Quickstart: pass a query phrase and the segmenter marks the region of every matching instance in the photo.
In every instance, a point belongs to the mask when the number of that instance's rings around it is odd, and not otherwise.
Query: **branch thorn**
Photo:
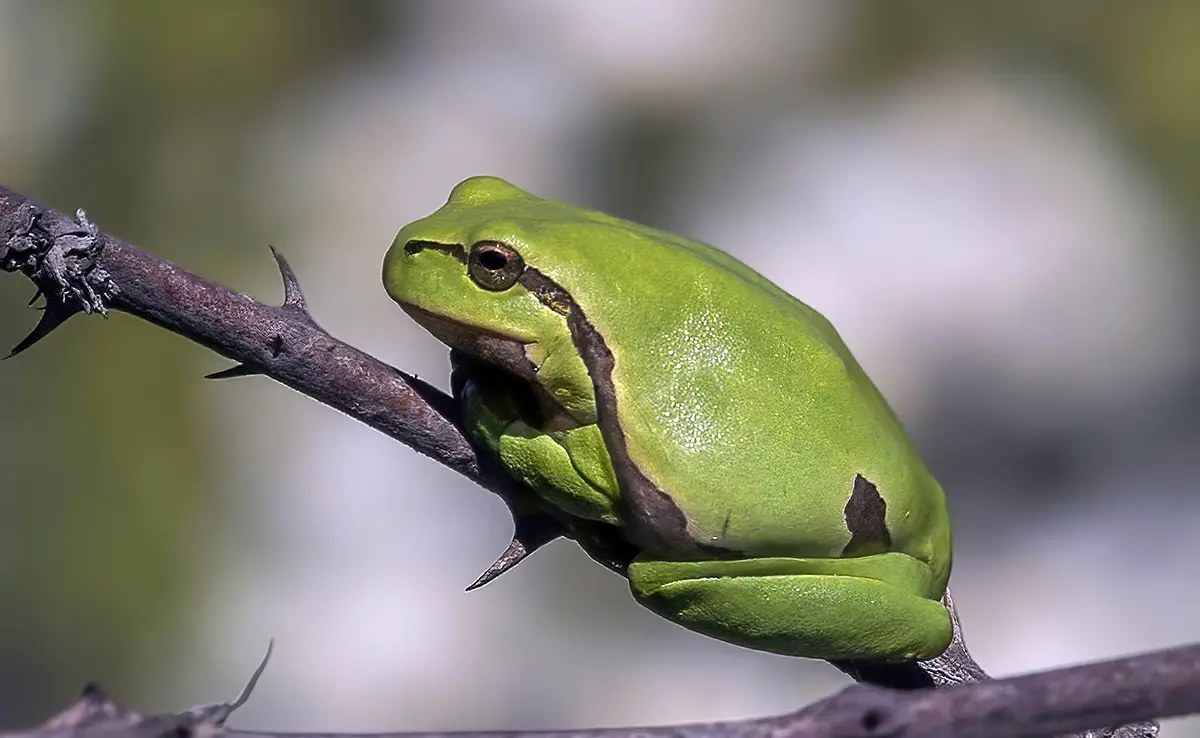
[[[82,309],[78,304],[72,302],[67,304],[51,302],[46,305],[39,321],[32,331],[14,347],[4,359],[11,359],[24,351],[48,335],[63,323]]]
[[[227,369],[215,372],[205,375],[205,379],[217,380],[259,375],[263,374],[263,371],[258,367],[245,363],[241,363]]]
[[[514,519],[514,533],[511,541],[503,553],[465,591],[472,591],[487,584],[513,568],[546,544],[562,536],[562,529],[556,520],[541,512],[525,513],[518,513],[510,506]]]
[[[532,553],[515,535],[507,548],[488,569],[483,572],[465,591],[473,591],[489,583],[513,568]]]
[[[249,679],[235,700],[228,705],[230,714],[246,704],[254,690],[259,680],[265,671],[273,651],[274,643],[274,639],[272,638],[268,641],[268,645],[265,653]]]
[[[306,302],[297,278],[294,272],[285,258],[275,247],[271,245],[270,249],[279,269],[282,278],[284,289],[284,298],[282,308],[290,309],[308,313]]]
[[[187,711],[188,716],[197,722],[216,727],[222,727],[231,715],[248,701],[265,669],[268,664],[273,651],[274,639],[272,638],[268,643],[266,652],[238,696],[230,702],[206,705],[193,708]]]

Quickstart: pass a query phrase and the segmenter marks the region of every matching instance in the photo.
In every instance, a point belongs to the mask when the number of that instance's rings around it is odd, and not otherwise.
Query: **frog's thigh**
[[[940,602],[918,596],[899,586],[879,580],[847,575],[790,573],[775,575],[728,576],[682,579],[664,582],[655,562],[633,562],[627,572],[635,598],[649,609],[687,628],[727,642],[781,654],[833,660],[844,659],[896,660],[933,658],[943,652],[952,638],[952,624],[948,613]]]
[[[562,445],[548,436],[531,432],[525,436],[511,434],[500,437],[496,452],[502,463],[508,470],[537,492],[544,500],[575,517],[614,523],[616,519],[611,499],[601,490],[592,485],[576,466]]]

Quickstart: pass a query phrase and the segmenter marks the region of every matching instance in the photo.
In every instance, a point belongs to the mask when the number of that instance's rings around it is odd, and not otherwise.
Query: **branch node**
[[[99,684],[95,682],[88,682],[84,687],[81,693],[80,697],[84,699],[96,699],[103,700],[108,699],[107,694]]]
[[[87,684],[75,702],[43,723],[42,729],[49,731],[70,731],[77,734],[88,728],[104,725],[132,725],[144,718],[141,714],[120,706],[113,702],[99,685],[93,682]]]
[[[78,312],[107,314],[108,302],[121,291],[107,271],[96,264],[104,243],[102,234],[81,208],[73,221],[25,202],[0,219],[0,270],[22,272],[34,282],[36,290],[30,306],[42,295],[46,298],[45,311],[37,326],[6,358],[15,356],[31,346]]]

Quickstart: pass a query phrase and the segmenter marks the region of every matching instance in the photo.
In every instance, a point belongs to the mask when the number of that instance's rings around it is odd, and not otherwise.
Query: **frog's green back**
[[[940,588],[949,570],[949,529],[941,489],[920,461],[900,423],[827,320],[741,262],[711,246],[575,206],[534,198],[496,179],[476,179],[459,186],[446,208],[464,203],[480,229],[471,238],[499,240],[511,245],[533,266],[567,290],[606,341],[614,359],[612,376],[629,454],[640,469],[689,512],[691,530],[699,541],[757,556],[837,557],[851,554],[850,497],[865,479],[886,503],[886,545],[930,563]],[[798,546],[795,530],[809,531]]]

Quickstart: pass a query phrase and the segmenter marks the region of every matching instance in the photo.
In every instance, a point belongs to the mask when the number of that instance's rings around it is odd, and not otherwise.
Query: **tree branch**
[[[605,528],[534,510],[527,491],[489,458],[476,453],[461,425],[455,398],[332,337],[312,319],[294,273],[281,255],[273,250],[283,279],[284,298],[281,306],[271,306],[206,280],[101,232],[80,210],[74,220],[0,186],[0,270],[25,273],[45,300],[43,318],[9,356],[24,352],[72,316],[118,310],[154,323],[237,362],[235,366],[209,376],[218,379],[260,374],[272,378],[407,445],[502,497],[514,516],[514,542],[471,588],[487,583],[557,536],[572,537],[595,560],[622,574],[634,551]],[[1198,647],[1013,680],[990,682],[967,651],[949,592],[945,600],[954,621],[954,639],[948,651],[932,661],[897,664],[838,662],[833,665],[869,687],[855,688],[787,717],[735,723],[612,731],[586,731],[556,734],[610,738],[625,736],[675,736],[828,735],[830,730],[854,729],[845,735],[878,735],[900,725],[912,730],[1000,730],[983,735],[1044,735],[1200,710],[1200,675],[1197,668]],[[87,690],[74,707],[33,732],[0,734],[0,738],[46,738],[71,733],[126,738],[189,734],[199,729],[230,736],[273,735],[224,730],[210,712],[146,717],[119,708],[96,690]],[[1158,728],[1153,723],[1127,726],[1103,735],[1152,736]],[[945,691],[925,688],[977,682]]]
[[[53,210],[41,208],[14,191],[0,187],[0,270],[23,272],[37,287],[33,302],[41,295],[46,300],[42,316],[35,329],[10,352],[9,358],[23,353],[76,313],[106,313],[110,308],[136,316],[185,337],[239,363],[208,378],[217,379],[263,374],[382,432],[455,471],[503,498],[515,519],[513,543],[475,586],[499,576],[544,544],[561,535],[576,538],[590,555],[611,568],[620,569],[627,554],[595,528],[554,518],[520,503],[525,491],[489,459],[479,457],[460,426],[455,400],[428,384],[332,337],[312,319],[294,273],[283,257],[272,248],[284,282],[284,304],[272,307],[188,272],[99,231],[80,210],[74,220]]]
[[[371,734],[369,738],[871,738],[894,736],[1005,738],[1052,736],[1100,728],[1111,723],[1190,714],[1200,710],[1200,644],[1126,658],[1011,678],[936,689],[902,691],[858,684],[799,711],[776,717],[730,722],[693,724],[680,726],[557,731],[418,732]],[[0,732],[0,738],[336,738],[368,738],[361,734],[324,734],[245,731],[224,727],[229,717],[245,700],[263,666],[259,667],[249,685],[235,701],[193,708],[179,713],[145,716],[117,705],[97,687],[89,685],[74,704],[39,727],[24,731]],[[1154,736],[1156,725],[1142,722],[1125,733],[1130,736]]]
[[[38,208],[20,195],[0,186],[0,269],[25,272],[46,300],[44,315],[33,333],[14,348],[10,357],[25,351],[68,318],[80,312],[106,313],[108,307],[134,315],[185,337],[239,363],[236,368],[209,376],[216,378],[264,374],[402,442],[493,491],[501,490],[496,479],[486,476],[476,454],[457,423],[452,399],[425,383],[331,337],[312,320],[293,272],[280,254],[273,250],[283,278],[285,297],[281,307],[269,306],[185,271],[96,230],[80,210],[78,223],[52,210]]]

